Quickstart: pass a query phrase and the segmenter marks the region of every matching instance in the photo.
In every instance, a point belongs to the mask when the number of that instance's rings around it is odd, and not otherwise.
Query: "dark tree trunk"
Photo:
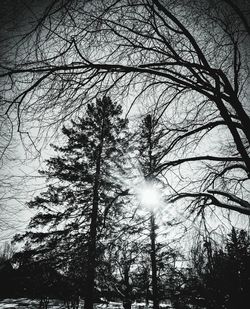
[[[157,272],[156,251],[156,230],[155,217],[153,212],[151,212],[150,221],[150,246],[151,244],[150,253],[151,262],[152,280],[152,291],[153,305],[153,309],[159,309],[158,291],[157,276]],[[149,147],[148,151],[149,167],[149,171],[150,175],[153,173],[155,167],[153,161],[153,157],[152,152],[154,147],[153,144],[153,124],[151,115],[147,115],[147,125],[149,133],[148,136],[148,143]],[[148,180],[152,180],[150,176]]]
[[[96,164],[96,168],[94,185],[93,190],[93,203],[91,216],[90,231],[89,237],[88,256],[86,286],[86,293],[84,305],[84,309],[93,309],[94,299],[95,276],[96,260],[96,249],[97,233],[98,217],[99,192],[100,175],[101,163],[102,145],[103,141],[101,140],[98,153]]]
[[[145,298],[146,308],[150,307],[149,306],[149,284],[147,284],[146,291],[146,300]]]
[[[125,288],[124,299],[123,303],[124,309],[131,309],[132,303],[131,295],[132,291],[131,286],[129,280],[129,272],[130,268],[129,266],[125,266],[124,277]]]
[[[131,309],[132,303],[132,301],[130,300],[125,300],[124,299],[123,304],[124,309]]]
[[[146,306],[147,309],[149,308],[149,304],[150,290],[149,275],[149,274],[147,271],[146,283],[147,281],[146,286],[146,296],[145,300]]]
[[[150,253],[151,257],[151,261],[152,279],[152,291],[153,305],[153,309],[159,309],[158,289],[157,278],[157,270],[156,251],[156,231],[155,233],[156,228],[155,221],[155,217],[153,213],[151,213],[150,222],[150,229],[151,249]]]
[[[220,112],[221,116],[225,121],[226,122],[229,129],[234,140],[236,147],[244,162],[248,171],[248,176],[250,179],[250,159],[246,149],[242,141],[239,133],[230,116],[229,112],[224,104],[221,99],[220,94],[220,86],[219,81],[220,80],[216,79],[216,83],[215,102]],[[248,124],[249,122],[249,117],[247,122]],[[243,131],[246,132],[246,131],[247,130]]]

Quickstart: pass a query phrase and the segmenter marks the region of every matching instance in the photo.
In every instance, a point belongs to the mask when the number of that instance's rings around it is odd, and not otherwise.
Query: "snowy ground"
[[[32,300],[24,298],[20,298],[16,299],[8,299],[0,300],[0,309],[25,309],[23,308],[32,309],[38,309],[39,307],[39,300]],[[50,300],[48,307],[48,309],[62,309],[66,308],[63,302],[64,301],[56,300]],[[83,304],[80,304],[79,309],[81,309],[83,308]]]
[[[38,299],[30,300],[32,299],[23,298],[20,298],[16,299],[6,299],[0,300],[0,309],[25,309],[23,308],[32,309],[38,309],[39,307],[39,301]],[[123,306],[121,302],[110,302],[109,305],[99,304],[95,304],[95,309],[123,309]],[[65,304],[61,300],[51,299],[48,305],[48,309],[64,309],[66,308]],[[140,309],[145,308],[145,303],[138,303],[134,302],[132,306],[132,309]],[[172,308],[170,304],[170,303],[166,304],[161,304],[161,309],[167,309]],[[79,309],[83,309],[83,301],[80,301]],[[149,309],[151,309],[152,305],[150,303]]]

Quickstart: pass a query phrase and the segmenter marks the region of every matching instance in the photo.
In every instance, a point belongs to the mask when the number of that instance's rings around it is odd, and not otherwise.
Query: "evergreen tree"
[[[156,118],[149,114],[143,119],[140,129],[140,133],[139,152],[140,153],[139,160],[142,171],[146,181],[148,182],[149,186],[152,186],[156,180],[154,177],[154,173],[156,170],[161,158],[162,151],[160,146],[161,140],[164,135],[164,133],[157,122]],[[153,209],[150,212],[150,222],[149,226],[150,230],[150,252],[152,281],[152,288],[153,308],[158,309],[159,307],[158,282],[157,259],[157,245],[156,241],[157,235],[157,225],[155,221],[155,215]]]
[[[227,299],[227,305],[229,309],[239,307],[243,308],[250,300],[250,239],[248,234],[243,230],[236,230],[234,227],[231,232],[228,236],[226,247],[226,263],[228,268],[226,273],[230,275],[228,282],[228,290],[227,292],[229,296]]]
[[[55,265],[64,265],[70,262],[77,262],[77,267],[82,270],[82,277],[85,281],[85,309],[92,309],[94,298],[95,272],[98,261],[98,245],[105,231],[115,227],[115,219],[121,211],[121,199],[115,198],[122,192],[117,173],[118,162],[121,163],[123,158],[123,151],[127,146],[126,138],[127,132],[127,120],[123,119],[121,106],[113,102],[107,96],[102,99],[97,99],[96,103],[87,105],[85,116],[75,121],[71,120],[71,126],[62,128],[63,135],[66,139],[65,145],[61,146],[52,145],[57,155],[47,160],[47,169],[39,173],[46,176],[49,183],[47,190],[28,203],[28,206],[39,210],[38,214],[31,219],[27,233],[18,238],[28,238],[35,248],[34,252],[41,256],[47,253]]]
[[[246,232],[242,230],[238,231],[233,228],[231,233],[228,235],[225,246],[223,248],[222,246],[213,248],[211,241],[204,243],[203,247],[199,247],[194,258],[194,263],[187,278],[187,284],[184,289],[184,294],[191,296],[190,303],[192,303],[200,308],[199,306],[213,309],[222,308],[230,309],[241,308],[245,308],[245,304],[249,303],[250,299],[250,244],[249,237]]]

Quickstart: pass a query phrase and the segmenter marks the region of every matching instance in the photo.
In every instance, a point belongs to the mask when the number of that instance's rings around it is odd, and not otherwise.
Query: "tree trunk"
[[[216,82],[215,101],[216,104],[220,112],[221,117],[224,119],[234,140],[236,147],[244,162],[248,171],[248,176],[250,179],[250,159],[246,149],[242,141],[239,133],[230,116],[229,112],[223,102],[220,96],[220,87],[219,80],[218,78],[214,81]],[[248,121],[249,123],[249,117],[248,119],[247,123]]]
[[[145,301],[146,305],[146,309],[150,308],[149,307],[149,300],[150,290],[149,279],[149,275],[147,272],[147,277],[146,281],[147,279],[146,292],[146,297]]]
[[[153,309],[159,309],[158,293],[157,274],[156,250],[156,230],[155,217],[153,212],[151,212],[150,221],[150,239],[151,244],[150,256],[151,260],[152,282],[152,291],[153,305]],[[149,115],[147,119],[148,119],[148,128],[149,132],[148,139],[149,150],[148,148],[149,166],[149,170],[150,174],[155,171],[154,170],[154,166],[152,153],[153,149],[153,124],[151,115]],[[151,175],[149,179],[150,181],[151,179]]]
[[[151,213],[150,222],[150,231],[151,249],[151,253],[150,251],[151,259],[152,279],[152,291],[153,305],[153,309],[159,309],[158,291],[157,276],[157,271],[156,252],[156,231],[155,233],[156,228],[155,221],[155,217],[153,213]]]
[[[124,309],[131,309],[132,302],[131,297],[131,291],[132,293],[131,286],[129,280],[129,273],[130,267],[126,265],[125,266],[124,273],[125,289],[123,305]]]
[[[97,159],[96,164],[96,168],[94,184],[93,191],[93,201],[91,217],[90,230],[89,238],[88,255],[86,286],[86,293],[84,305],[84,309],[93,309],[94,299],[95,274],[96,262],[96,247],[97,233],[98,215],[99,193],[98,194],[100,179],[100,171],[101,163],[102,145],[103,141],[101,140],[99,147]]]

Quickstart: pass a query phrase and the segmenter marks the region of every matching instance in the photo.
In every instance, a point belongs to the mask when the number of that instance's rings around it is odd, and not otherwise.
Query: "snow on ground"
[[[19,298],[17,299],[10,299],[6,299],[0,300],[0,309],[38,309],[40,300],[36,299]],[[95,309],[123,309],[123,306],[121,302],[109,302],[109,304],[96,304],[94,305]],[[62,300],[50,299],[48,306],[48,309],[63,309],[67,308]],[[143,303],[136,302],[132,304],[132,309],[142,309],[146,308],[146,304],[144,303]],[[160,305],[161,309],[165,309],[172,308],[171,304],[168,302]],[[83,300],[81,300],[79,305],[79,309],[83,309],[84,308],[84,304]],[[148,309],[152,309],[152,304],[150,303]]]
[[[0,309],[25,309],[23,308],[30,309],[38,309],[39,307],[39,300],[37,299],[17,298],[19,299],[6,299],[0,300]],[[53,299],[49,301],[48,309],[62,309],[66,308],[63,302],[64,301],[56,300]],[[80,303],[79,309],[81,309],[83,308],[83,304]]]

